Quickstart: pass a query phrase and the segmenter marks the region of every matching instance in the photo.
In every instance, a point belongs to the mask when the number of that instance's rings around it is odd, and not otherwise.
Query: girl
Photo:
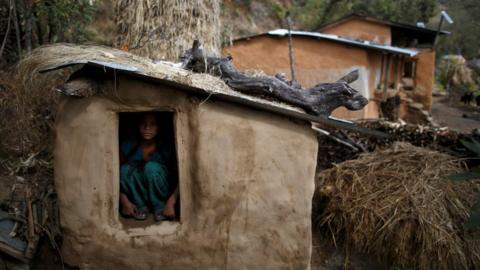
[[[153,209],[154,219],[158,221],[175,218],[175,206],[178,195],[178,184],[176,184],[173,193],[171,188],[172,184],[169,180],[172,174],[172,168],[169,166],[172,160],[173,152],[169,146],[164,144],[158,140],[158,122],[154,113],[145,113],[142,118],[139,128],[139,138],[136,140],[130,140],[124,141],[121,145],[120,192],[120,197],[121,211],[122,215],[135,218],[137,220],[144,220],[148,217],[149,208]]]

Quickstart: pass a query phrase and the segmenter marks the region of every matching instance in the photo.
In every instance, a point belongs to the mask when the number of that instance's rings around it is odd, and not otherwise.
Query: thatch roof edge
[[[260,103],[295,111],[300,112],[303,111],[290,105],[244,94],[233,90],[224,83],[220,78],[206,74],[193,73],[193,72],[180,68],[178,64],[169,62],[154,62],[150,59],[133,55],[127,52],[112,48],[101,46],[93,46],[62,44],[56,44],[38,48],[28,57],[21,62],[20,66],[20,70],[26,80],[30,80],[38,74],[77,65],[86,65],[100,67],[115,70],[130,75],[134,75],[141,79],[148,79],[160,82],[169,82],[178,85],[182,85],[196,89],[198,91],[202,91],[209,95],[214,95],[221,94]]]
[[[217,99],[232,103],[244,105],[252,109],[264,111],[305,121],[321,123],[340,128],[354,130],[370,136],[385,137],[385,134],[371,130],[356,127],[352,124],[333,119],[306,114],[303,110],[284,103],[264,99],[248,95],[235,91],[225,84],[220,78],[201,73],[196,73],[180,68],[178,64],[167,62],[154,62],[147,58],[136,56],[127,52],[109,47],[65,44],[54,44],[36,49],[19,64],[19,72],[24,83],[31,85],[38,75],[50,71],[76,65],[87,65],[111,69],[148,81],[174,86],[182,90],[205,94],[211,99]]]

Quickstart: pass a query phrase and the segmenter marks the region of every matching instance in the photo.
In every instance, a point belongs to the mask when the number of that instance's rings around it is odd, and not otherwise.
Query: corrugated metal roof
[[[116,49],[105,47],[97,46],[62,44],[56,44],[35,49],[30,59],[35,60],[29,68],[29,79],[36,76],[35,72],[46,72],[73,66],[82,67],[86,69],[94,69],[105,76],[111,76],[107,72],[112,70],[114,79],[117,74],[124,74],[143,81],[151,83],[170,86],[205,98],[204,102],[208,100],[218,100],[246,106],[252,109],[265,111],[301,120],[320,123],[339,128],[355,131],[367,135],[385,138],[387,135],[381,132],[355,126],[354,124],[327,117],[307,114],[303,110],[281,102],[272,101],[233,90],[221,79],[207,74],[196,73],[180,68],[175,64],[162,61],[155,63],[149,59],[141,57]]]
[[[325,34],[316,32],[298,31],[291,31],[291,36],[299,36],[317,38],[321,39],[330,40],[343,43],[354,46],[370,49],[405,55],[412,57],[417,55],[418,53],[417,51],[393,46],[374,43],[370,41],[358,40],[351,39],[331,34]],[[288,36],[288,29],[277,29],[268,32],[267,34],[273,36]]]

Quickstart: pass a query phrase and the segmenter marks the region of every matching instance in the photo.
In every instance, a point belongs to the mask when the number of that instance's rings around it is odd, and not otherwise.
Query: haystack
[[[446,179],[448,175],[461,171],[464,165],[453,157],[442,153],[413,146],[407,143],[396,143],[390,148],[363,155],[358,159],[344,162],[322,172],[318,178],[314,216],[316,224],[325,235],[331,237],[336,245],[343,245],[348,249],[371,255],[389,265],[418,269],[478,269],[480,265],[480,238],[464,230],[463,224],[468,218],[475,194],[479,189],[480,181],[468,182],[453,182]]]
[[[185,50],[189,49],[194,39],[201,39],[205,47],[206,51],[210,54],[219,54],[220,50],[220,40],[221,34],[220,19],[220,1],[216,0],[199,1],[183,0],[158,1],[146,0],[140,1],[124,0],[116,1],[115,12],[115,24],[117,25],[116,38],[115,42],[117,47],[121,47],[126,49],[135,54],[156,59],[175,61],[182,55]]]
[[[460,55],[445,55],[441,60],[438,67],[439,71],[439,75],[441,79],[446,83],[456,86],[461,85],[467,85],[475,83],[472,76],[472,71],[467,64],[465,58]]]

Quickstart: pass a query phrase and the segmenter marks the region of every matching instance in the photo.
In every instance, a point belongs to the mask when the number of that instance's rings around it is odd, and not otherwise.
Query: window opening
[[[413,61],[409,61],[404,63],[404,72],[403,77],[406,78],[413,78],[415,73],[415,62]]]
[[[402,78],[403,85],[403,89],[411,91],[414,90],[414,81],[416,70],[416,62],[414,61],[408,61],[404,63]]]
[[[167,221],[180,221],[180,205],[174,125],[174,112],[125,112],[119,114],[119,133],[120,177],[119,182],[120,194],[119,201],[120,221],[127,227],[143,227]]]

